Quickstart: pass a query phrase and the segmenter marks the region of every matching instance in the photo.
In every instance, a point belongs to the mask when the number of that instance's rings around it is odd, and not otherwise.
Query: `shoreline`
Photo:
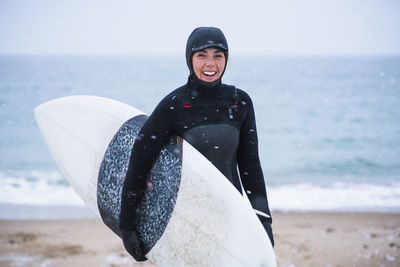
[[[275,239],[275,250],[278,260],[278,266],[333,266],[398,266],[400,259],[400,213],[324,212],[273,212],[273,227]],[[60,219],[0,220],[1,233],[0,238],[0,266],[20,265],[27,266],[128,266],[156,266],[148,262],[139,264],[134,262],[124,249],[121,240],[98,219],[88,218],[84,219]]]
[[[18,204],[0,203],[0,220],[69,220],[73,219],[77,220],[84,219],[93,219],[97,218],[96,214],[86,206],[59,205],[36,205]]]
[[[36,205],[8,203],[0,203],[0,220],[70,220],[93,219],[97,219],[98,215],[85,205],[80,206],[78,205],[65,205],[61,204],[49,205]],[[352,214],[400,214],[400,208],[395,208],[377,208],[369,209],[371,208],[347,209],[311,209],[307,210],[301,209],[289,209],[281,208],[271,209],[272,214],[283,214],[287,213],[296,214],[303,214],[307,213],[316,214],[329,214],[333,213]]]

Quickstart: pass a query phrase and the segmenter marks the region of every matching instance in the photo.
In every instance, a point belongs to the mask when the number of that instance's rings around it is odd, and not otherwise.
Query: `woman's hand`
[[[257,216],[260,220],[265,230],[266,231],[271,242],[272,247],[274,247],[274,240],[273,233],[271,225],[271,221],[269,220],[265,217],[257,214]]]
[[[271,242],[272,247],[274,247],[274,240],[271,224],[267,223],[263,223],[264,228],[266,231],[268,235]]]
[[[131,183],[133,179],[126,179],[123,190],[121,201],[121,209],[119,219],[119,228],[123,242],[125,248],[132,257],[137,261],[145,261],[146,259],[145,254],[144,256],[143,246],[138,234],[137,229],[137,215],[136,213],[138,205],[143,196],[142,191],[135,192],[132,188],[135,188],[135,184]],[[130,173],[128,170],[127,177]]]
[[[131,230],[127,231],[121,230],[122,237],[124,246],[125,248],[131,256],[135,258],[136,261],[145,261],[147,260],[145,256],[143,251],[141,242],[136,231],[137,230]]]

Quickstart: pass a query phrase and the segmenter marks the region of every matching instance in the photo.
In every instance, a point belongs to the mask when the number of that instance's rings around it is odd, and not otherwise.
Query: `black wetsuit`
[[[120,227],[124,237],[124,244],[128,251],[137,259],[142,259],[138,254],[137,239],[135,229],[135,211],[146,187],[147,175],[161,148],[170,135],[177,135],[182,137],[199,151],[215,165],[242,194],[242,185],[251,203],[273,243],[270,214],[263,175],[259,159],[257,135],[253,104],[249,96],[243,91],[232,86],[222,84],[220,80],[206,86],[192,72],[186,85],[180,87],[169,94],[161,101],[143,126],[133,148],[123,192],[120,222]],[[240,175],[239,179],[238,168]]]

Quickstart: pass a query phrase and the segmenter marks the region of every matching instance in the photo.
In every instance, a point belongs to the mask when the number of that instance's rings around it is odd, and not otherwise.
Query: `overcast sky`
[[[81,0],[0,0],[0,54],[17,53],[62,54],[153,54],[160,55],[183,54],[188,35],[196,26],[216,26],[221,28],[227,37],[231,52],[240,54],[400,54],[400,0],[297,0],[257,1],[253,0],[239,1],[229,0],[213,1],[165,0]]]

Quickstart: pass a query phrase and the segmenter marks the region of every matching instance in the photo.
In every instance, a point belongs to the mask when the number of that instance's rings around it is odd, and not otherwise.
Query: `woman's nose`
[[[211,66],[215,65],[215,63],[214,59],[210,58],[211,59],[207,59],[206,64],[207,66]]]

